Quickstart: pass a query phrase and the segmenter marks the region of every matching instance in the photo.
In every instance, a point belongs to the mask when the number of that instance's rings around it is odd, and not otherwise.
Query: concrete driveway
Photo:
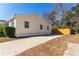
[[[5,56],[13,56],[19,53],[24,51],[25,50],[33,47],[48,41],[58,37],[61,37],[63,35],[51,35],[49,36],[39,36],[35,37],[23,38],[11,41],[6,42],[4,43],[0,43],[0,55]]]
[[[68,42],[68,48],[65,52],[64,56],[79,56],[79,44],[73,43]]]

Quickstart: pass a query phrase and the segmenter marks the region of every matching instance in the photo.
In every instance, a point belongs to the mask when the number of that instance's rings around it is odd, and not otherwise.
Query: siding
[[[16,19],[15,19],[11,21],[10,20],[9,25],[11,27],[15,27],[16,29]],[[12,26],[13,21],[14,23]]]
[[[36,15],[16,15],[16,22],[14,22],[16,27],[16,34],[17,38],[19,36],[25,36],[36,35],[49,34],[51,33],[52,26],[45,20],[41,17]],[[28,28],[24,28],[24,21],[28,21],[29,23],[29,30]],[[41,31],[40,27],[40,23],[41,24],[43,25],[43,29]],[[49,30],[47,30],[47,26],[49,26]]]

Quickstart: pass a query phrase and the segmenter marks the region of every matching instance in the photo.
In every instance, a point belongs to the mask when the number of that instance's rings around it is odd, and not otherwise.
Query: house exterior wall
[[[45,20],[41,17],[36,15],[16,15],[16,27],[15,25],[16,29],[16,34],[15,32],[17,38],[18,37],[29,36],[34,35],[39,35],[50,34],[51,32],[52,26]],[[25,21],[29,22],[29,28],[25,28],[24,25],[24,23]],[[43,25],[43,29],[41,31],[40,27],[41,23]],[[49,30],[47,30],[47,26],[49,26]]]
[[[9,22],[9,27],[15,27],[16,29],[16,19],[13,20]]]

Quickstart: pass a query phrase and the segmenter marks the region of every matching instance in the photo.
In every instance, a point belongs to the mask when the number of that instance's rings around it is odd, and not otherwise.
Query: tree
[[[76,31],[76,33],[78,33],[79,27],[79,4],[76,5],[76,6],[71,9],[72,10],[74,15],[74,19],[76,23],[75,22],[74,27]]]
[[[59,4],[55,4],[55,6],[51,12],[46,14],[47,19],[51,20],[53,24],[53,27],[58,28],[62,28],[67,27],[73,29],[75,29],[73,30],[77,32],[75,33],[77,33],[79,29],[78,30],[79,26],[79,4],[78,4],[70,9],[71,10],[66,10],[64,7],[66,6],[64,4],[58,3]],[[59,18],[56,17],[60,16],[59,17]],[[59,19],[59,20],[58,21],[58,19]]]
[[[71,26],[73,18],[73,14],[72,11],[68,10],[65,10],[63,16],[65,17],[62,17],[63,21],[63,25],[71,28],[73,26]]]
[[[44,18],[51,20],[52,22],[53,28],[54,26],[59,28],[62,27],[62,23],[64,22],[60,22],[57,17],[61,17],[60,16],[59,14],[61,10],[62,15],[63,13],[63,6],[62,8],[63,4],[57,4],[59,3],[55,4],[55,5],[52,11],[48,13],[46,13],[44,14]],[[60,11],[59,10],[60,8]]]
[[[45,13],[44,13],[43,17],[48,20],[52,22],[53,27],[56,27],[56,10],[52,10],[51,12]]]

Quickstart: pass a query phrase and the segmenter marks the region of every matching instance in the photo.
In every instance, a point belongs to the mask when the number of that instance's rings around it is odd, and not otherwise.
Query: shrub
[[[5,37],[4,33],[3,32],[3,26],[0,26],[0,37]]]
[[[4,33],[2,32],[0,32],[0,37],[5,37]]]
[[[3,30],[4,35],[7,37],[14,37],[15,33],[15,28],[13,27],[4,27]]]

